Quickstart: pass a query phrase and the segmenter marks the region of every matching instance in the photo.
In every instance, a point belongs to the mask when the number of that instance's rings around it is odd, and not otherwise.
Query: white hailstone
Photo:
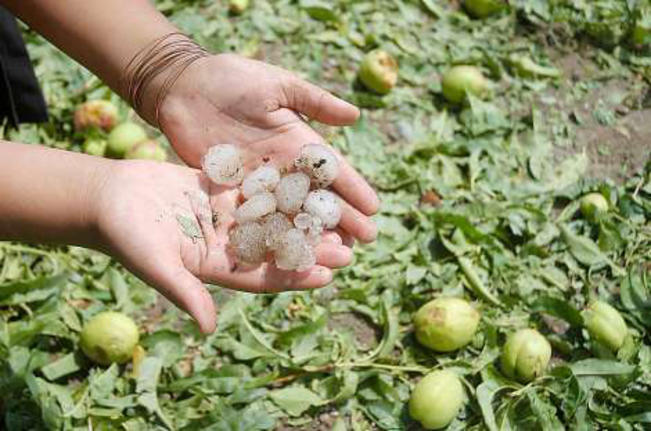
[[[258,264],[264,261],[266,257],[267,249],[265,239],[265,230],[259,223],[251,221],[236,226],[229,232],[229,246],[237,261],[246,264],[253,265]]]
[[[280,212],[276,212],[265,217],[263,221],[263,226],[265,233],[266,244],[270,250],[274,250],[281,246],[283,237],[286,232],[293,228],[292,224],[286,216]]]
[[[242,180],[244,171],[243,166],[243,162],[238,148],[233,145],[227,144],[219,144],[211,147],[202,159],[202,168],[205,174],[215,183],[219,185],[230,185],[239,184]]]
[[[234,217],[237,223],[243,223],[249,221],[253,221],[261,219],[263,217],[276,211],[276,199],[272,193],[268,192],[264,192],[255,195],[240,205],[234,212]]]
[[[245,177],[242,183],[241,190],[244,198],[248,199],[256,194],[263,192],[272,192],[275,188],[280,180],[280,175],[279,170],[272,166],[264,165],[255,170]]]
[[[302,212],[295,216],[293,221],[295,227],[304,231],[308,229],[313,225],[313,221],[314,217],[310,214]]]
[[[324,230],[324,226],[322,221],[318,217],[313,217],[313,221],[311,225],[308,229],[306,234],[308,241],[312,246],[316,246],[320,243],[322,234]]]
[[[275,190],[275,194],[277,202],[277,206],[278,210],[286,214],[293,214],[299,211],[309,191],[310,180],[308,176],[301,172],[297,172],[282,177]]]
[[[313,248],[309,243],[304,233],[298,229],[291,229],[284,234],[281,242],[281,246],[274,252],[276,266],[280,269],[291,271],[304,271],[315,265],[316,259]]]
[[[330,229],[335,227],[340,221],[342,212],[339,199],[333,192],[321,189],[319,190],[315,190],[309,193],[303,205],[303,210],[321,220],[326,228]]]
[[[295,161],[296,167],[310,176],[314,185],[318,188],[326,188],[335,180],[339,172],[339,163],[337,158],[333,151],[326,146],[321,144],[307,144],[302,147],[299,157]]]

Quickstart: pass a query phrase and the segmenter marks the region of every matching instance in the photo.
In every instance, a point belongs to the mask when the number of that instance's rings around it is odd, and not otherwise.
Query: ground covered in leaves
[[[6,430],[416,430],[420,427],[407,416],[406,403],[414,383],[428,370],[445,367],[462,374],[470,400],[448,429],[641,430],[651,426],[651,194],[651,95],[651,55],[627,43],[626,1],[511,1],[511,10],[485,20],[470,19],[455,2],[439,0],[312,1],[256,0],[242,16],[230,16],[223,2],[161,0],[157,5],[186,32],[215,52],[232,51],[285,66],[364,108],[361,121],[346,130],[315,126],[357,166],[382,194],[379,241],[357,249],[355,264],[339,272],[332,286],[313,292],[255,296],[212,288],[220,310],[218,331],[203,338],[188,319],[104,255],[82,249],[0,243],[0,407]],[[86,98],[115,98],[98,80],[26,29],[29,47],[49,103],[51,123],[4,133],[7,138],[79,151],[82,138],[72,132],[71,111]],[[436,354],[417,345],[410,322],[417,307],[439,295],[464,296],[483,313],[479,331],[470,346],[452,354]],[[147,354],[136,376],[130,366],[96,367],[85,361],[77,345],[82,322],[103,309],[123,310],[138,322]],[[525,386],[502,377],[495,363],[506,334],[521,327],[536,327],[553,343],[553,361],[546,375]],[[634,337],[616,356],[594,350],[582,326],[581,309],[596,296],[621,310]],[[485,101],[472,98],[464,110],[447,105],[440,93],[440,77],[452,64],[478,64],[494,84],[493,98]],[[400,61],[399,85],[385,98],[365,92],[356,81],[357,66],[365,52],[379,46]],[[589,223],[577,213],[579,196],[597,190],[609,198],[611,210],[599,223]],[[558,79],[519,76],[511,63],[516,54],[561,71]],[[470,284],[467,265],[459,266],[461,258],[480,279]],[[465,237],[463,247],[449,239]],[[133,116],[122,103],[122,116]]]

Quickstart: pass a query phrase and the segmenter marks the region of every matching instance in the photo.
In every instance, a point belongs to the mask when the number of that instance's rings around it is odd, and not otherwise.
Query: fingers
[[[216,325],[216,312],[215,305],[210,294],[201,281],[192,274],[180,264],[176,267],[167,270],[159,276],[157,280],[153,280],[158,290],[166,297],[196,320],[202,333],[210,333],[214,332]]]
[[[342,216],[339,225],[339,227],[363,243],[369,243],[375,240],[377,236],[377,228],[375,224],[371,219],[343,200],[341,200]]]
[[[317,265],[304,272],[286,271],[278,269],[275,265],[269,264],[264,264],[252,269],[238,269],[234,271],[226,272],[215,274],[215,279],[212,281],[236,290],[242,290],[255,293],[273,293],[291,290],[301,290],[318,288],[324,286],[332,281],[332,271],[328,268]]]
[[[338,175],[333,184],[333,186],[338,193],[351,204],[367,215],[373,215],[378,211],[380,204],[379,198],[375,192],[362,176],[342,157],[340,157],[340,170]]]
[[[322,89],[301,79],[295,77],[291,77],[286,79],[282,87],[282,91],[281,106],[301,113],[312,119],[326,124],[338,126],[349,125],[355,122],[359,116],[359,110],[353,105],[343,100],[336,97]]]

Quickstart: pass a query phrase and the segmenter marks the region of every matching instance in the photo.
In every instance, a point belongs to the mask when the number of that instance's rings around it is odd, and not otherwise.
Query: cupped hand
[[[213,332],[216,324],[216,309],[211,297],[202,282],[215,284],[234,289],[260,293],[321,287],[332,280],[331,268],[348,265],[352,258],[351,250],[342,244],[341,236],[333,232],[324,233],[323,240],[316,249],[317,265],[304,272],[291,272],[279,270],[272,264],[263,264],[253,268],[238,266],[227,251],[228,231],[233,223],[232,215],[240,193],[237,189],[214,186],[199,170],[165,163],[142,161],[119,161],[111,165],[111,169],[104,175],[96,197],[97,206],[96,210],[101,241],[100,248],[116,257],[129,269],[195,318],[204,333]]]
[[[268,159],[278,166],[289,166],[297,156],[302,146],[308,143],[324,143],[323,138],[310,127],[298,113],[320,122],[331,125],[348,125],[354,123],[359,115],[358,109],[350,104],[280,68],[261,62],[230,54],[222,54],[204,58],[191,65],[174,85],[163,101],[159,113],[159,125],[181,158],[191,166],[199,167],[202,157],[210,146],[220,143],[230,143],[238,145],[244,153],[246,167],[249,171]],[[359,240],[366,242],[376,239],[376,227],[369,217],[377,211],[379,202],[376,194],[359,173],[340,156],[342,169],[333,186],[345,201],[340,227]]]

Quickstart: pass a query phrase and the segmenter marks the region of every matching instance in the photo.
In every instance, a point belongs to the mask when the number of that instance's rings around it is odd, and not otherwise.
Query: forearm
[[[104,175],[111,161],[65,151],[51,149],[33,145],[24,145],[0,140],[0,240],[17,240],[31,242],[73,244],[91,247],[96,247],[98,242],[95,207],[94,203]]]
[[[100,1],[78,0],[0,0],[6,6],[24,21],[65,52],[87,67],[120,95],[125,96],[121,81],[125,68],[136,53],[156,39],[177,30],[163,15],[158,12],[148,0],[110,0]]]

